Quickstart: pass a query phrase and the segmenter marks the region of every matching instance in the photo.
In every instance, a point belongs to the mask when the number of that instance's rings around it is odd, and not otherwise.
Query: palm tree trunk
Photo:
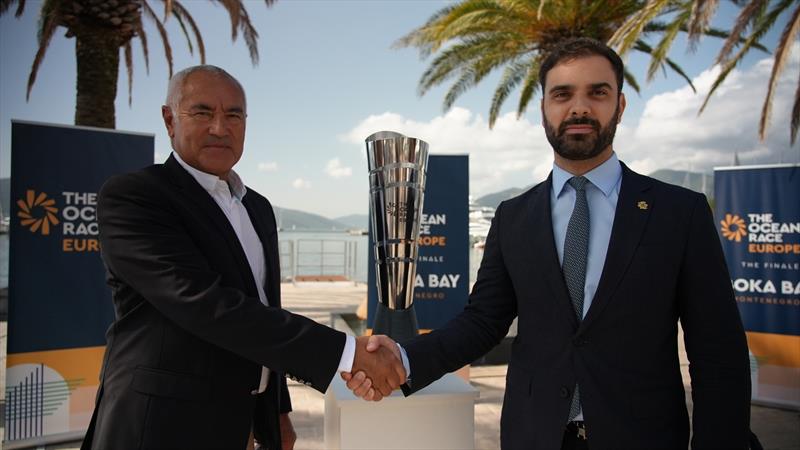
[[[110,30],[106,31],[95,28],[82,33],[76,33],[77,86],[75,124],[79,125],[106,128],[115,128],[115,101],[117,90],[119,63],[119,46],[117,34]]]

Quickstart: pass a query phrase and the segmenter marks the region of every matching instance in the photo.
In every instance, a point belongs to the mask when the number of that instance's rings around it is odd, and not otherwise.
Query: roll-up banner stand
[[[113,130],[12,121],[11,172],[11,208],[10,212],[8,349],[5,396],[5,429],[3,449],[39,447],[49,443],[81,439],[88,425],[93,410],[105,342],[105,333],[114,316],[110,290],[105,283],[105,270],[100,256],[96,215],[97,194],[105,180],[112,175],[138,169],[153,163],[154,151],[154,136]]]
[[[756,403],[800,409],[800,163],[763,166],[739,166],[715,168],[715,211],[717,223],[737,302],[747,335],[750,353],[752,383],[752,399]]]

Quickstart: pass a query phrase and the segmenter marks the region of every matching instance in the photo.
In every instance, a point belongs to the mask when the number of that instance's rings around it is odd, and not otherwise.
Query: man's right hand
[[[394,351],[390,345],[377,345],[376,337],[361,336],[356,338],[356,350],[352,370],[353,375],[362,370],[372,382],[372,386],[383,396],[388,396],[394,390],[400,387],[406,380],[406,375],[399,352],[394,344]],[[383,338],[392,342],[389,338],[384,336]],[[369,348],[367,343],[371,344]]]

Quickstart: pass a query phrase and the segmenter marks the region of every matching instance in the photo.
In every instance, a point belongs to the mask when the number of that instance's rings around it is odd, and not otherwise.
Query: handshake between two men
[[[357,337],[355,354],[352,368],[352,372],[342,372],[341,376],[346,381],[347,387],[353,391],[354,395],[369,401],[379,401],[384,397],[390,395],[393,390],[397,389],[406,382],[407,374],[403,364],[399,347],[389,336],[379,335]]]

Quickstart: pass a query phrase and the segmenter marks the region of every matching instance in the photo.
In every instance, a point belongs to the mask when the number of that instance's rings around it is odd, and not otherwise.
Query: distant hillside
[[[475,203],[480,206],[486,206],[494,208],[497,208],[502,201],[515,197],[529,189],[531,186],[523,188],[511,188],[501,191],[483,196],[476,199]]]
[[[681,186],[694,191],[704,193],[708,198],[713,198],[714,184],[714,179],[713,174],[707,174],[701,173],[667,169],[661,169],[654,172],[648,176],[670,184]]]
[[[364,214],[353,214],[349,215],[335,218],[333,220],[348,226],[350,228],[365,230],[369,227],[369,219],[368,215]]]
[[[353,227],[344,223],[326,218],[322,216],[291,209],[275,207],[276,220],[279,227],[283,230],[306,230],[329,231],[343,231]]]

